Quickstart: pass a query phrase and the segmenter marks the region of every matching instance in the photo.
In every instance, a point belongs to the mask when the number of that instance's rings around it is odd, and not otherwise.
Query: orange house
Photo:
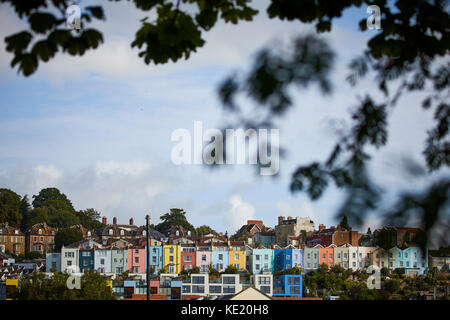
[[[323,264],[327,264],[329,268],[333,267],[334,259],[334,249],[335,245],[331,245],[327,247],[319,247],[319,265]]]

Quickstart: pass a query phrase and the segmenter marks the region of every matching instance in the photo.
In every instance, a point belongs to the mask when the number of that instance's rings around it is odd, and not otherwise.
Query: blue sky
[[[276,39],[286,40],[300,33],[311,31],[312,27],[297,23],[269,20],[263,10],[255,21],[234,26],[221,23],[205,36],[207,44],[188,60],[161,66],[145,65],[129,46],[143,16],[128,2],[114,3],[108,2],[104,4],[107,21],[95,25],[104,32],[105,42],[100,49],[77,58],[61,55],[49,63],[40,65],[38,72],[26,79],[8,66],[12,57],[4,51],[4,42],[0,43],[0,185],[22,194],[35,195],[41,188],[53,186],[67,194],[77,209],[94,207],[110,219],[115,216],[124,224],[132,215],[136,222],[143,224],[145,215],[150,212],[154,222],[171,207],[182,207],[187,211],[189,220],[195,225],[207,224],[220,231],[232,232],[249,218],[262,219],[268,225],[275,225],[278,215],[309,216],[318,224],[335,225],[334,214],[342,200],[342,194],[332,186],[320,201],[312,202],[303,194],[293,195],[288,190],[289,179],[296,165],[324,159],[336,141],[333,123],[348,123],[349,109],[356,104],[357,94],[376,93],[375,84],[368,79],[353,92],[344,81],[348,62],[365,48],[365,41],[372,34],[358,32],[357,23],[367,16],[364,8],[347,10],[344,17],[338,20],[331,33],[324,36],[339,56],[332,74],[334,93],[324,98],[316,88],[296,92],[295,108],[280,123],[280,142],[289,152],[287,158],[281,160],[279,177],[275,179],[258,177],[250,166],[236,166],[213,170],[199,166],[176,166],[170,162],[170,150],[176,144],[169,139],[174,129],[185,128],[192,131],[194,120],[202,120],[205,128],[220,128],[227,116],[220,107],[215,90],[218,83],[232,71],[247,68],[258,49]],[[388,199],[392,200],[396,192],[412,187],[395,166],[403,155],[424,163],[420,153],[425,137],[425,129],[432,125],[431,114],[422,113],[419,105],[412,113],[410,107],[420,96],[409,96],[402,100],[390,117],[391,130],[388,144],[371,162],[378,183],[387,188]],[[24,28],[8,6],[1,4],[0,9],[0,38]],[[374,218],[367,222],[373,229],[379,221]],[[260,1],[257,7],[264,8],[266,1]]]

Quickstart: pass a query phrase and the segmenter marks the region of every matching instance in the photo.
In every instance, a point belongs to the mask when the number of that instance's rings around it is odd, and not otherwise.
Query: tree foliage
[[[0,222],[8,222],[8,224],[14,227],[19,227],[22,219],[21,206],[21,197],[12,190],[8,189],[0,188]]]
[[[107,285],[105,277],[97,273],[90,270],[87,270],[81,280],[81,289],[70,290],[67,286],[67,279],[70,275],[66,274],[54,273],[53,278],[45,278],[45,274],[34,272],[21,278],[20,285],[13,298],[20,300],[117,300],[116,296]]]
[[[58,251],[60,250],[62,246],[66,246],[77,242],[83,240],[83,235],[81,231],[77,229],[73,228],[63,228],[65,229],[60,229],[55,237],[55,242],[56,250]]]
[[[161,216],[160,219],[162,222],[155,226],[156,230],[163,233],[169,230],[172,226],[176,226],[179,225],[190,231],[194,232],[195,228],[189,223],[186,217],[186,212],[182,209],[175,208],[171,208],[169,212]]]

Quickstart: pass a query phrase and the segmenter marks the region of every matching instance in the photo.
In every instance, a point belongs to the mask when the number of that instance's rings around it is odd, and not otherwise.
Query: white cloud
[[[229,201],[230,208],[227,214],[224,218],[225,223],[229,232],[233,233],[239,229],[242,225],[246,224],[247,220],[255,219],[255,209],[251,204],[244,202],[241,196],[237,194],[233,194],[235,195],[230,196]]]
[[[126,162],[108,161],[98,161],[96,165],[96,176],[109,175],[127,175],[136,176],[141,174],[150,168],[149,164],[143,161],[139,160],[139,161]]]
[[[51,165],[47,166],[43,165],[39,165],[35,167],[34,172],[35,188],[40,190],[40,189],[52,186],[56,184],[59,180],[61,178],[62,174],[55,166]]]
[[[318,216],[315,210],[310,201],[302,200],[297,199],[289,201],[289,200],[282,199],[277,202],[276,206],[280,215],[286,217],[290,216],[293,217],[308,217],[315,221]]]

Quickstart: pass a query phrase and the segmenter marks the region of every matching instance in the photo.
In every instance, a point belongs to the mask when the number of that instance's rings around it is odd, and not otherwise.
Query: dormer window
[[[51,233],[53,235],[56,233],[52,230]]]
[[[179,236],[179,231],[177,230],[176,232],[176,236]]]
[[[124,236],[122,235],[124,235],[124,230],[120,230],[120,235]]]
[[[142,232],[143,236],[147,236],[145,235],[147,234],[145,230]]]
[[[42,229],[39,229],[38,232],[39,235],[43,234],[42,233]]]
[[[16,235],[19,234],[19,230],[15,230],[15,233]]]
[[[87,233],[87,236],[91,237],[89,236],[91,236],[91,232],[89,230]]]
[[[112,235],[113,233],[113,229],[109,229],[109,235]]]
[[[187,235],[188,234],[189,237],[191,235],[191,231],[188,231]]]

